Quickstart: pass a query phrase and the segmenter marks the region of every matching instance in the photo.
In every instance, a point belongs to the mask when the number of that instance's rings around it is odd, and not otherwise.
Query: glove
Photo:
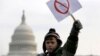
[[[78,31],[83,28],[81,22],[78,20],[76,20],[73,25],[73,28],[71,28],[75,30]]]
[[[76,20],[73,24],[73,25],[70,35],[72,35],[77,36],[81,28],[82,29],[83,28],[81,22],[78,20]]]

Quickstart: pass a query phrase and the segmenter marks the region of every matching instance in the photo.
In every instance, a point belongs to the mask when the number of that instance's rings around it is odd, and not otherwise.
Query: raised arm
[[[75,55],[78,44],[78,38],[79,30],[82,29],[82,26],[79,20],[76,20],[73,24],[73,26],[70,34],[64,46],[63,47],[63,56],[68,56],[66,55],[70,56],[74,56]]]

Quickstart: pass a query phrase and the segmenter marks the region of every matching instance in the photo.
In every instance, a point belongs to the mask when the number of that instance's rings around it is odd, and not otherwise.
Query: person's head
[[[61,46],[62,42],[60,39],[60,35],[59,37],[58,32],[57,34],[54,28],[51,28],[47,34],[46,35],[44,39],[43,46],[43,50],[45,54],[46,50],[47,52],[51,53],[55,51],[55,50]]]

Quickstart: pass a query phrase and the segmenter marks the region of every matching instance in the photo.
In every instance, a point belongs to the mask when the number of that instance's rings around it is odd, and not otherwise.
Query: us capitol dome
[[[23,10],[22,20],[21,24],[16,28],[14,34],[12,35],[12,39],[10,44],[9,45],[9,52],[7,56],[36,56],[36,47],[35,38],[32,31],[31,27],[26,24],[25,19],[24,11]]]

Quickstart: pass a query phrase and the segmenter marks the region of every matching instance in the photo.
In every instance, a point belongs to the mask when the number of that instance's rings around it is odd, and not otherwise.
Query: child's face
[[[49,37],[46,41],[45,43],[47,51],[50,53],[54,51],[56,49],[57,45],[57,39],[54,37]]]

